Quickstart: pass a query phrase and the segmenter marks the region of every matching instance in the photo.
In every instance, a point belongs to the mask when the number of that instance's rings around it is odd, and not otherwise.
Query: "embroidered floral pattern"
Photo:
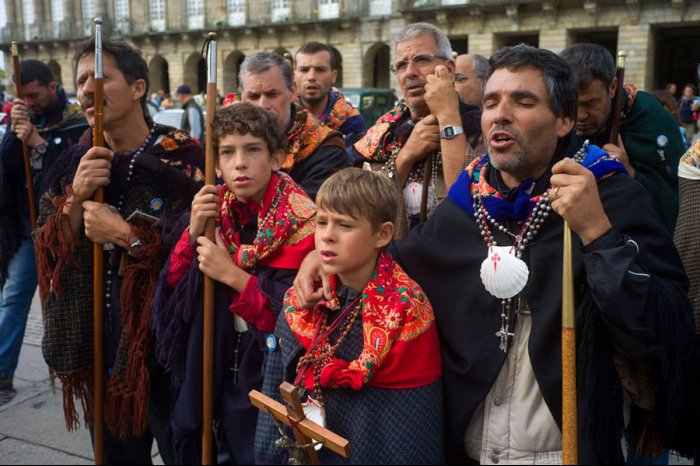
[[[324,125],[306,110],[295,104],[294,106],[295,118],[287,136],[288,144],[287,153],[283,162],[281,169],[285,172],[289,173],[297,164],[310,156],[331,136],[336,132]]]
[[[400,122],[410,117],[410,111],[404,99],[401,99],[389,112],[379,118],[375,124],[367,132],[364,137],[354,144],[354,148],[366,159],[378,162],[386,162],[390,157],[392,153],[395,149],[401,149],[397,138],[391,137],[395,131]]]
[[[350,104],[340,92],[336,91],[332,91],[335,98],[335,102],[326,115],[319,118],[319,120],[324,122],[326,126],[337,131],[349,118],[361,115],[359,111]]]
[[[692,167],[696,169],[700,169],[700,139],[682,156],[681,163],[689,167]]]
[[[389,254],[384,252],[380,254],[374,275],[364,290],[361,298],[364,345],[360,356],[349,364],[348,369],[361,371],[364,382],[368,382],[384,361],[395,343],[400,341],[405,342],[413,340],[429,330],[433,324],[434,316],[430,303],[422,290],[391,258]],[[330,302],[320,302],[312,312],[299,307],[297,298],[292,289],[286,294],[283,308],[290,327],[305,348],[309,347],[314,337],[317,327],[322,321],[323,313],[338,311],[337,295]]]
[[[268,257],[281,246],[293,246],[310,237],[314,234],[315,226],[313,219],[315,215],[315,205],[291,179],[287,174],[279,173],[270,180],[270,186],[263,200],[258,217],[258,233],[252,245],[240,245],[231,204],[237,201],[235,194],[224,185],[221,190],[220,197],[222,215],[216,226],[220,227],[225,244],[235,263],[246,270],[250,270],[260,261]]]

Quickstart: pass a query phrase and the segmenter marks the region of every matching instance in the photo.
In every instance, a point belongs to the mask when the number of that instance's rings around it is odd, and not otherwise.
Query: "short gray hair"
[[[285,58],[276,53],[264,52],[260,52],[252,55],[244,60],[240,67],[238,78],[239,86],[239,92],[243,94],[244,88],[243,83],[243,79],[246,73],[257,75],[264,73],[274,67],[278,67],[288,89],[291,90],[293,81],[293,73],[289,64]]]
[[[489,60],[485,57],[481,55],[477,54],[472,54],[473,60],[472,64],[476,79],[485,82],[486,79],[490,71],[490,67]]]
[[[428,23],[414,23],[408,25],[405,27],[395,35],[395,48],[402,42],[418,37],[425,34],[429,34],[433,37],[437,47],[439,55],[447,59],[452,59],[452,49],[451,44],[448,38],[440,29],[433,25]]]

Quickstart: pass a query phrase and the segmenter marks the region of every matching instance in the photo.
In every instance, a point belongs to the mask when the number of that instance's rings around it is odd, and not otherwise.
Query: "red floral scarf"
[[[396,148],[400,149],[402,144],[397,137],[392,137],[400,123],[410,117],[410,110],[404,99],[401,99],[389,112],[379,118],[374,126],[373,125],[361,139],[355,143],[354,148],[367,160],[378,162],[386,162],[390,157],[392,153]]]
[[[298,268],[305,255],[314,248],[315,217],[316,209],[314,203],[290,177],[283,173],[273,174],[264,195],[258,214],[258,233],[252,245],[241,245],[234,215],[234,204],[239,203],[235,195],[224,184],[220,194],[222,217],[216,224],[221,228],[221,235],[236,265],[249,271],[260,261],[271,267],[294,269]]]
[[[433,382],[441,376],[441,360],[437,332],[432,308],[422,289],[396,264],[388,253],[382,252],[379,257],[373,277],[363,291],[361,298],[362,320],[364,343],[363,349],[358,359],[348,362],[336,358],[329,361],[321,371],[321,385],[325,388],[349,387],[357,391],[365,384],[377,387],[401,389],[420,387]],[[333,313],[332,319],[339,314],[339,303],[335,290],[336,277],[331,275],[334,297],[331,301],[321,301],[312,312],[301,308],[293,288],[288,291],[283,304],[284,314],[292,331],[307,351],[318,334],[324,313]],[[307,368],[303,376],[307,389],[313,389],[314,367]],[[318,346],[314,346],[309,353],[318,352]],[[330,341],[321,341],[318,345],[329,345]]]
[[[337,131],[350,117],[360,116],[359,110],[351,105],[339,91],[331,91],[331,96],[334,100],[333,104],[330,108],[327,113],[317,118],[321,121],[328,127]]]
[[[287,134],[288,147],[286,155],[281,168],[285,172],[289,173],[296,165],[310,156],[320,147],[326,143],[335,136],[339,139],[338,145],[344,147],[340,133],[329,128],[323,124],[305,109],[295,103],[293,106],[294,118],[292,125]]]

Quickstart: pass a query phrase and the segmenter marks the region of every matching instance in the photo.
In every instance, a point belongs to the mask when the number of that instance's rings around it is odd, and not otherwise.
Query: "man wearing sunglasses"
[[[403,202],[397,217],[396,238],[404,237],[410,228],[418,224],[422,213],[430,212],[447,195],[447,191],[469,159],[474,157],[481,132],[480,127],[481,112],[478,107],[462,103],[454,89],[455,64],[449,40],[444,33],[434,26],[426,23],[415,23],[405,27],[395,37],[395,62],[391,65],[392,72],[396,74],[403,97],[390,112],[382,116],[354,146],[351,155],[356,166],[368,161],[373,169],[383,171],[393,179],[403,194]],[[427,203],[423,199],[422,192],[426,184],[428,188]]]

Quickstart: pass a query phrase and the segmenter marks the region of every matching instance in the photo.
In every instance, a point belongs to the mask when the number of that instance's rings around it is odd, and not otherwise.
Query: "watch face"
[[[36,147],[36,152],[42,155],[46,153],[47,152],[47,148],[46,144],[41,144]]]
[[[454,128],[451,126],[447,126],[443,130],[445,138],[451,138],[455,136],[454,132]]]

